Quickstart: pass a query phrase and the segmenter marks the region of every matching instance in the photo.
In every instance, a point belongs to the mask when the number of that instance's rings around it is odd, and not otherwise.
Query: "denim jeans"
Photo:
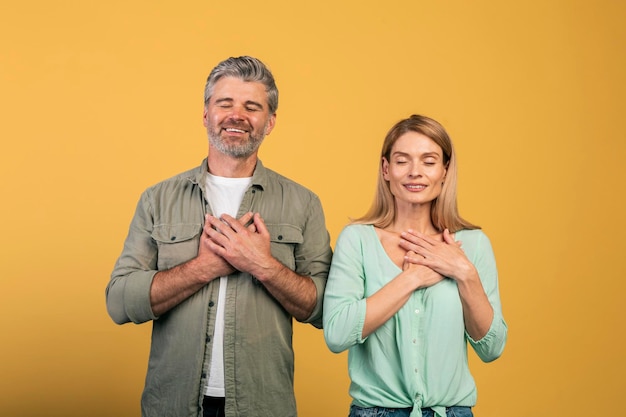
[[[454,406],[452,407],[446,407],[446,417],[473,417],[473,415],[471,407]],[[434,417],[434,412],[431,408],[422,409],[422,417]]]
[[[380,407],[364,408],[353,405],[351,405],[349,417],[409,417],[409,416],[413,408],[403,408],[397,409]],[[452,407],[446,407],[446,417],[474,417],[470,407],[462,407],[454,406]],[[429,408],[422,408],[422,417],[434,417],[434,411]]]

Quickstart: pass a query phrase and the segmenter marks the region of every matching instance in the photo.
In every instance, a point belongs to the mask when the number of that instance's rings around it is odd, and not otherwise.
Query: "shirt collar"
[[[257,162],[253,174],[252,179],[251,186],[258,188],[262,190],[266,188],[268,179],[267,178],[267,168],[265,168],[261,160],[257,158]],[[206,157],[190,179],[193,182],[197,184],[205,184],[208,171],[208,166],[207,159]]]

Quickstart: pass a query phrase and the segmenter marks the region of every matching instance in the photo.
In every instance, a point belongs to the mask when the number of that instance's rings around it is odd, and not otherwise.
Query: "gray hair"
[[[270,114],[276,113],[278,106],[278,90],[273,75],[263,62],[255,58],[248,56],[243,56],[239,57],[231,57],[221,62],[212,70],[207,79],[204,95],[204,103],[207,104],[212,96],[214,87],[217,81],[223,77],[235,77],[247,82],[260,82],[265,86]]]

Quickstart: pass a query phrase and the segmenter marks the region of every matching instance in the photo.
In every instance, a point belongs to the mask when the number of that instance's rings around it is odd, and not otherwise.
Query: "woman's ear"
[[[383,156],[381,160],[381,164],[382,164],[381,168],[383,177],[386,181],[389,181],[388,177],[389,173],[389,163],[385,157]]]

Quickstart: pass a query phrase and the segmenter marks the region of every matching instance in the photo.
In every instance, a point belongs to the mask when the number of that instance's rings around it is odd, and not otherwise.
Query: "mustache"
[[[231,128],[249,131],[251,130],[251,128],[248,123],[242,122],[226,122],[222,124],[219,126],[223,129]]]

